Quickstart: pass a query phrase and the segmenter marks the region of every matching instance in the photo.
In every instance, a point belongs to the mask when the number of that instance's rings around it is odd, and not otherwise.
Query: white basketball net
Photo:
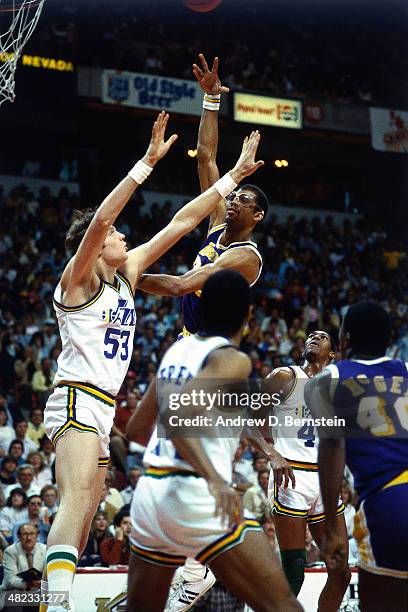
[[[21,55],[23,47],[30,37],[36,26],[42,10],[45,0],[0,0],[0,105],[7,100],[13,102],[15,97],[15,72],[17,67],[17,63]]]

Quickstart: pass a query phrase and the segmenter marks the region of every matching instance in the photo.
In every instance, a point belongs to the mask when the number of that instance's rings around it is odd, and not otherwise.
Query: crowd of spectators
[[[80,64],[150,73],[191,79],[190,63],[199,51],[208,51],[210,55],[218,54],[223,59],[222,74],[225,83],[236,89],[248,89],[280,95],[297,96],[362,103],[375,102],[383,87],[392,87],[392,80],[403,80],[407,73],[407,42],[402,20],[398,18],[398,9],[381,10],[381,6],[354,5],[345,9],[298,3],[270,3],[260,0],[249,2],[224,1],[214,14],[198,15],[186,9],[180,0],[132,1],[93,0],[84,4],[81,0],[47,5],[29,46],[72,58]],[[375,41],[387,38],[387,53]]]
[[[34,526],[35,543],[43,545],[58,506],[58,496],[55,484],[53,447],[44,434],[43,413],[46,400],[51,392],[61,346],[52,306],[52,292],[65,264],[64,239],[73,209],[80,206],[79,197],[63,189],[55,196],[45,186],[36,195],[22,185],[7,194],[0,188],[0,400],[0,544],[5,560],[12,558],[6,552],[24,538],[32,544]],[[263,273],[253,292],[253,309],[243,347],[252,359],[254,377],[264,377],[276,366],[302,363],[302,354],[306,337],[310,331],[323,328],[336,337],[341,319],[350,305],[362,299],[374,299],[386,307],[393,319],[393,339],[388,355],[408,360],[407,260],[403,247],[393,241],[380,229],[371,228],[361,221],[336,225],[332,218],[307,220],[290,217],[282,224],[271,212],[256,237],[265,262]],[[148,296],[137,290],[135,300],[138,320],[130,367],[118,397],[111,447],[112,461],[81,565],[119,565],[127,563],[129,552],[129,503],[142,471],[142,448],[125,439],[126,424],[155,373],[160,359],[182,328],[179,299],[171,297]],[[234,479],[242,493],[245,506],[263,522],[272,546],[277,544],[266,498],[269,463],[244,442],[239,446],[234,462]],[[130,244],[138,244],[157,232],[171,217],[171,207],[155,205],[148,214],[140,214],[141,194],[128,207],[129,213],[119,219],[118,228],[125,233]],[[152,271],[183,275],[191,266],[206,229],[203,225],[183,240],[168,254],[152,267]],[[350,524],[353,512],[350,491],[344,489],[344,498],[350,506],[346,518]],[[310,543],[310,563],[316,561],[316,553]]]

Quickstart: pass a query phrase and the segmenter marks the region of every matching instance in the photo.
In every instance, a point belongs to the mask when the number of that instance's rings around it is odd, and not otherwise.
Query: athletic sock
[[[206,568],[197,561],[191,558],[187,558],[185,563],[182,569],[182,576],[185,581],[190,583],[194,582],[198,582],[202,580],[206,577]]]
[[[306,551],[303,549],[294,549],[292,550],[281,550],[282,565],[287,579],[296,598],[301,589],[304,579],[306,560]]]
[[[47,566],[48,592],[66,592],[70,596],[74,576],[78,559],[78,551],[75,547],[67,545],[56,545],[50,547],[47,551]]]

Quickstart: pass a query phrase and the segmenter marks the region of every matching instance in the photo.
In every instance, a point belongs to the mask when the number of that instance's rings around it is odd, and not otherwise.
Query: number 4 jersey
[[[305,520],[309,524],[314,524],[325,520],[324,508],[319,485],[318,464],[318,440],[312,417],[306,406],[304,396],[305,385],[309,381],[309,377],[300,366],[289,366],[295,375],[292,389],[283,403],[274,408],[274,415],[279,423],[272,430],[276,450],[288,460],[296,475],[296,485],[295,490],[291,487],[285,488],[282,484],[279,488],[274,481],[273,471],[271,471],[268,494],[275,514]],[[337,514],[343,514],[344,506],[339,499]]]
[[[58,359],[58,368],[54,383],[56,386],[64,381],[87,383],[105,391],[113,396],[117,395],[127,371],[132,352],[136,320],[133,294],[129,281],[122,275],[117,272],[113,285],[103,280],[96,295],[84,304],[76,307],[69,307],[62,304],[61,295],[61,284],[57,285],[54,295],[54,306],[58,321],[62,344],[62,351]]]
[[[277,418],[278,423],[273,428],[273,437],[276,450],[284,457],[292,462],[299,462],[317,465],[318,447],[318,441],[315,428],[311,422],[311,417],[305,403],[304,394],[304,389],[309,377],[303,369],[299,366],[289,366],[294,374],[294,381],[293,386],[285,400],[279,405],[274,408],[274,414]]]

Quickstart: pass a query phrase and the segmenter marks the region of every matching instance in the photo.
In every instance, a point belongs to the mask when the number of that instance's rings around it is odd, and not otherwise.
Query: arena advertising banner
[[[28,54],[23,54],[21,57],[21,66],[28,66],[34,68],[49,70],[53,70],[61,72],[74,72],[74,65],[72,61],[53,57],[46,57]],[[15,55],[14,53],[8,53],[4,52],[0,54],[0,62],[4,63],[13,59]]]
[[[371,134],[372,144],[374,149],[387,152],[408,153],[408,111],[402,111],[380,108],[370,107]]]
[[[127,582],[127,569],[110,570],[101,568],[92,569],[79,569],[75,577],[73,585],[73,596],[77,612],[124,612],[126,608]],[[325,569],[306,569],[305,578],[299,597],[300,601],[304,607],[305,612],[317,612],[318,599],[327,579],[327,573]],[[352,576],[351,581],[342,603],[340,610],[345,612],[358,611],[358,574],[356,570],[352,570]],[[244,612],[253,612],[247,605]]]
[[[370,134],[370,124],[368,108],[366,106],[331,102],[324,102],[317,100],[306,99],[303,105],[303,124],[304,128],[308,128],[366,135]]]
[[[234,94],[234,120],[240,122],[259,124],[287,128],[298,129],[302,129],[302,103],[296,100],[284,99],[240,93]]]
[[[126,72],[109,70],[102,70],[102,102],[109,104],[117,104],[130,107],[157,110],[164,110],[174,113],[180,113],[200,116],[202,108],[202,92],[198,83],[192,81],[141,73]]]

